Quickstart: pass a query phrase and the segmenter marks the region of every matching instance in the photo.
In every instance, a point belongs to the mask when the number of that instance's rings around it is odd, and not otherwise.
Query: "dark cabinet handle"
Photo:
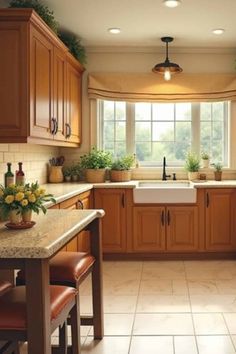
[[[206,194],[206,206],[208,209],[210,202],[209,195],[208,191]]]
[[[65,124],[66,128],[66,136],[64,137],[69,138],[70,138],[71,134],[71,128],[70,124],[67,123]]]
[[[170,215],[170,211],[168,209],[167,214],[167,224],[169,227],[171,219]]]
[[[84,206],[82,201],[80,200],[78,200],[77,203],[77,209],[84,209]]]
[[[58,122],[55,118],[55,128],[54,135],[56,135],[58,131]]]
[[[123,192],[121,201],[122,207],[123,209],[125,206],[125,195]]]
[[[165,219],[164,210],[162,210],[161,215],[161,223],[163,227],[165,223]]]
[[[51,118],[50,131],[52,135],[55,135],[56,125],[56,119],[55,118]]]

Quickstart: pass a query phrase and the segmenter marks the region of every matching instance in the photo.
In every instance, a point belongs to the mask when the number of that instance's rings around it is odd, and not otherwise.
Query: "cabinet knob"
[[[55,118],[51,118],[50,131],[52,135],[55,135],[56,127],[56,119]]]
[[[206,194],[206,206],[208,209],[210,202],[209,195],[208,191]]]
[[[163,227],[165,223],[164,210],[162,210],[161,215],[161,223]]]
[[[78,200],[77,203],[77,209],[84,209],[84,206],[82,201],[80,200]]]
[[[67,123],[65,124],[66,128],[66,136],[64,137],[69,138],[70,138],[71,134],[71,128],[70,124]]]

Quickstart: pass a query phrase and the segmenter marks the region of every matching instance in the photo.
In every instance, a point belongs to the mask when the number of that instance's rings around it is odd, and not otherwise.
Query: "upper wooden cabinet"
[[[48,27],[35,12],[30,9],[0,9],[0,98],[0,143],[29,142],[44,144],[66,146],[78,146],[81,141],[81,77],[84,69],[78,61],[74,59],[65,46],[59,39]]]
[[[206,214],[206,251],[231,251],[236,250],[236,217],[235,219],[236,211],[236,189],[221,189],[207,189],[205,192],[205,202],[206,206],[205,210]]]

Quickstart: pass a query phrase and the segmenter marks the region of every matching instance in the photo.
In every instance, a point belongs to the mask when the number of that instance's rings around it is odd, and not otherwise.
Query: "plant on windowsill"
[[[85,173],[85,178],[87,182],[92,183],[101,183],[105,181],[106,171],[106,169],[110,167],[112,163],[112,156],[110,152],[102,150],[98,150],[94,146],[91,151],[87,154],[84,155],[80,157],[80,165],[81,169],[83,169]]]
[[[186,157],[185,164],[185,168],[188,172],[188,179],[191,180],[197,180],[198,178],[198,172],[200,168],[200,159],[198,155],[192,152],[188,152]]]
[[[210,157],[209,154],[203,151],[201,154],[202,163],[202,167],[205,168],[209,168]]]
[[[114,182],[126,182],[131,180],[131,168],[133,165],[135,161],[135,159],[134,155],[128,155],[121,157],[114,160],[111,166],[110,177],[111,181]]]
[[[72,166],[71,167],[71,178],[73,182],[77,182],[79,180],[80,176],[82,173],[80,164],[76,164]]]
[[[215,181],[221,181],[222,179],[222,169],[223,167],[221,163],[215,163],[213,164],[214,168],[214,173]]]
[[[67,166],[68,167],[63,167],[63,174],[65,182],[70,182],[71,180],[72,172],[71,167]]]

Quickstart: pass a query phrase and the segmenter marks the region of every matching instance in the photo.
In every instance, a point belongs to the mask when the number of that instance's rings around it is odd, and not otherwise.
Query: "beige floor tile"
[[[80,313],[83,315],[91,315],[92,313],[92,297],[88,295],[87,296],[83,295],[81,295],[80,298]]]
[[[104,317],[104,332],[105,336],[127,336],[131,335],[132,328],[134,319],[134,315],[130,314],[105,314]],[[89,333],[90,337],[93,333],[93,327]]]
[[[234,261],[221,260],[219,261],[186,261],[185,263],[186,275],[188,280],[204,280],[209,279],[211,280],[216,279],[221,280],[231,279],[236,276],[236,266],[235,268],[236,262]]]
[[[195,329],[195,333],[198,335],[228,335],[229,333],[227,328],[223,317],[222,314],[211,313],[209,314],[193,314],[193,317]]]
[[[226,295],[231,294],[236,294],[236,278],[233,278],[229,280],[216,280],[216,285],[219,293],[222,294]]]
[[[123,295],[114,296],[110,295],[112,296],[104,296],[104,313],[121,313],[125,314],[134,313],[136,309],[137,298],[137,294],[136,296],[121,296]]]
[[[199,312],[197,313],[206,312],[236,312],[236,296],[230,295],[190,295],[190,299],[192,307],[192,312]]]
[[[192,319],[190,314],[137,314],[135,319],[134,326],[133,334],[136,335],[193,335],[194,333]]]
[[[92,287],[91,276],[89,275],[82,283],[80,286],[80,295],[91,295],[92,291],[91,292]]]
[[[141,280],[140,287],[140,294],[146,295],[159,294],[164,294],[169,295],[173,294],[173,290],[172,281],[171,279],[162,279],[159,278],[155,279],[151,279]]]
[[[216,294],[220,294],[216,285],[216,281],[210,280],[201,280],[203,281],[197,280],[190,280],[188,281],[189,293],[192,295],[197,295]]]
[[[153,313],[157,312],[166,313],[168,312],[173,313],[179,312],[177,313],[186,312],[191,312],[189,297],[186,295],[140,295],[138,299],[138,301],[137,312],[140,313],[144,312],[145,313],[149,312]]]
[[[236,335],[231,335],[231,337],[235,350],[236,348]]]
[[[185,274],[184,263],[181,261],[157,261],[155,262],[147,262],[143,264],[142,280],[143,279],[163,278],[166,279],[185,279]]]
[[[197,342],[199,353],[200,354],[234,354],[235,352],[230,336],[197,336]]]
[[[198,354],[197,349],[195,336],[175,336],[174,338],[174,342],[175,354]]]
[[[90,337],[88,337],[82,347],[82,354],[128,354],[129,351],[130,337],[123,337],[119,336],[121,337],[104,337],[103,340],[99,341],[100,340],[94,340]]]
[[[104,279],[103,285],[104,295],[108,296],[109,295],[126,295],[126,296],[130,295],[135,296],[133,295],[138,295],[140,282],[139,280],[133,279],[131,278],[127,280],[127,279],[116,280],[111,278],[110,280]]]
[[[170,337],[166,336],[165,337],[159,336],[160,337],[146,336],[139,337],[137,336],[133,336],[131,342],[130,354],[145,354],[143,353],[154,354],[160,353],[167,354],[174,354],[173,347],[173,339],[170,335]],[[124,353],[120,353],[118,354],[122,354]]]
[[[182,279],[174,279],[172,280],[173,294],[176,295],[188,295],[188,290],[187,281]]]
[[[226,323],[230,333],[236,335],[236,313],[224,313],[223,315],[225,319]]]

